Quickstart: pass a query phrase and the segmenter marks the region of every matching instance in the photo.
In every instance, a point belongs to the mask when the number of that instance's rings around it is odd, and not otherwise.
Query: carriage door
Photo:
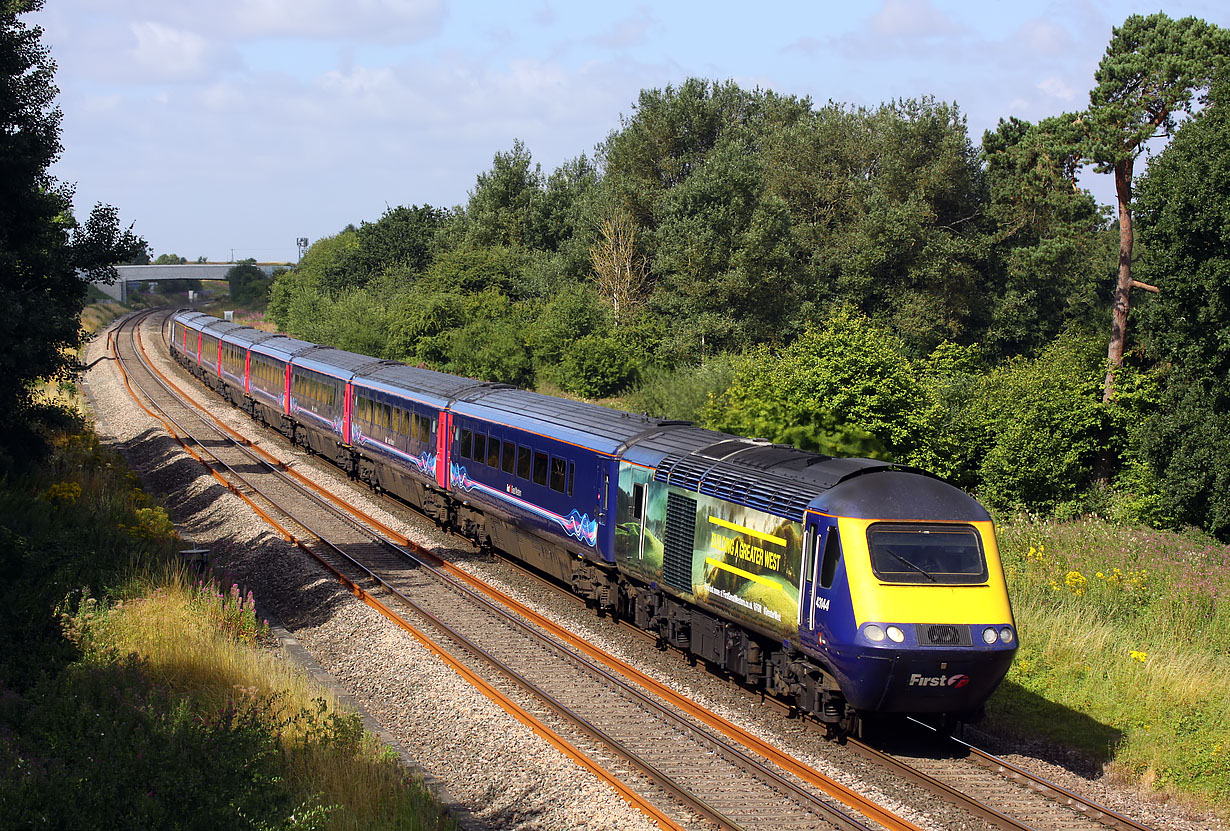
[[[805,632],[814,633],[820,643],[824,641],[819,631],[829,628],[824,624],[831,606],[831,593],[841,552],[838,528],[834,519],[808,513],[804,541],[804,576],[800,610],[800,626]]]

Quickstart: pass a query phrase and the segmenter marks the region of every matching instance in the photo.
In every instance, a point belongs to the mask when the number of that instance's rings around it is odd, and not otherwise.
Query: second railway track
[[[545,722],[553,724],[604,766],[647,794],[683,826],[747,828],[912,827],[885,812],[874,820],[859,819],[808,783],[753,756],[722,736],[719,729],[697,725],[694,717],[674,711],[575,651],[558,637],[548,635],[461,586],[427,560],[415,561],[380,538],[380,531],[332,509],[323,509],[319,495],[290,482],[279,463],[259,459],[240,441],[233,443],[224,431],[201,420],[196,445],[221,458],[213,464],[244,473],[232,486],[272,505],[284,501],[290,514],[307,515],[293,535],[331,541],[336,569],[351,569],[351,580],[391,599],[400,595],[409,617],[434,630],[493,684],[518,697]],[[1012,816],[978,806],[988,787],[957,786],[979,792],[979,799],[951,795],[941,798],[968,803],[956,809],[964,827],[1063,829],[1108,827],[1137,829],[1112,813],[1083,806],[1061,812],[1025,807]],[[146,395],[162,398],[169,409],[183,407],[173,423],[192,421],[188,405],[173,402],[172,387],[155,384],[151,374]],[[1049,805],[1057,804],[1038,795],[1046,786],[1016,787],[1015,795],[999,801],[1009,809],[1028,794]],[[122,332],[115,340],[117,355],[129,362],[140,352],[136,334],[126,348]],[[260,469],[263,484],[248,483],[247,476]],[[567,726],[565,716],[587,723],[589,727]]]

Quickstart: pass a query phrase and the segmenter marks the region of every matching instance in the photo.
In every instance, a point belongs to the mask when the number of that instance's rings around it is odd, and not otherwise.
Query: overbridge
[[[121,265],[116,267],[119,277],[115,283],[109,284],[99,282],[94,284],[105,294],[125,304],[128,299],[128,283],[155,282],[169,280],[225,280],[228,272],[237,263],[194,263],[178,265]],[[292,267],[287,264],[256,264],[266,275],[270,275],[275,269]]]

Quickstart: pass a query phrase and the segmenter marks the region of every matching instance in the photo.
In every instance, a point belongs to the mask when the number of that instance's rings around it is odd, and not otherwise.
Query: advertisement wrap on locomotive
[[[441,525],[550,575],[609,617],[626,620],[754,689],[778,696],[838,732],[854,729],[870,714],[905,713],[972,721],[1003,678],[1017,649],[1016,631],[990,516],[971,496],[919,470],[877,460],[828,457],[670,421],[413,367],[262,332],[185,310],[173,314],[169,342],[172,354],[204,383],[293,441],[334,462],[352,477],[402,499]]]

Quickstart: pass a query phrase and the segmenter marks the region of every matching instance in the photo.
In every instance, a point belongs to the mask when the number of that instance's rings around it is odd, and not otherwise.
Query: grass
[[[146,827],[213,828],[431,829],[452,827],[425,789],[347,712],[271,652],[264,625],[256,619],[254,598],[238,586],[193,573],[177,562],[180,542],[165,510],[151,501],[118,455],[102,447],[78,412],[48,403],[37,409],[48,451],[37,464],[0,480],[0,639],[0,825],[6,827]],[[71,384],[45,389],[46,399],[71,399]]]
[[[1230,668],[1225,659],[1230,652],[1230,549],[1200,536],[1118,526],[1093,518],[1064,522],[1019,518],[1000,525],[1000,543],[1022,644],[1006,682],[989,703],[987,727],[998,732],[1045,737],[1076,749],[1107,766],[1112,773],[1165,795],[1188,799],[1230,814]]]

